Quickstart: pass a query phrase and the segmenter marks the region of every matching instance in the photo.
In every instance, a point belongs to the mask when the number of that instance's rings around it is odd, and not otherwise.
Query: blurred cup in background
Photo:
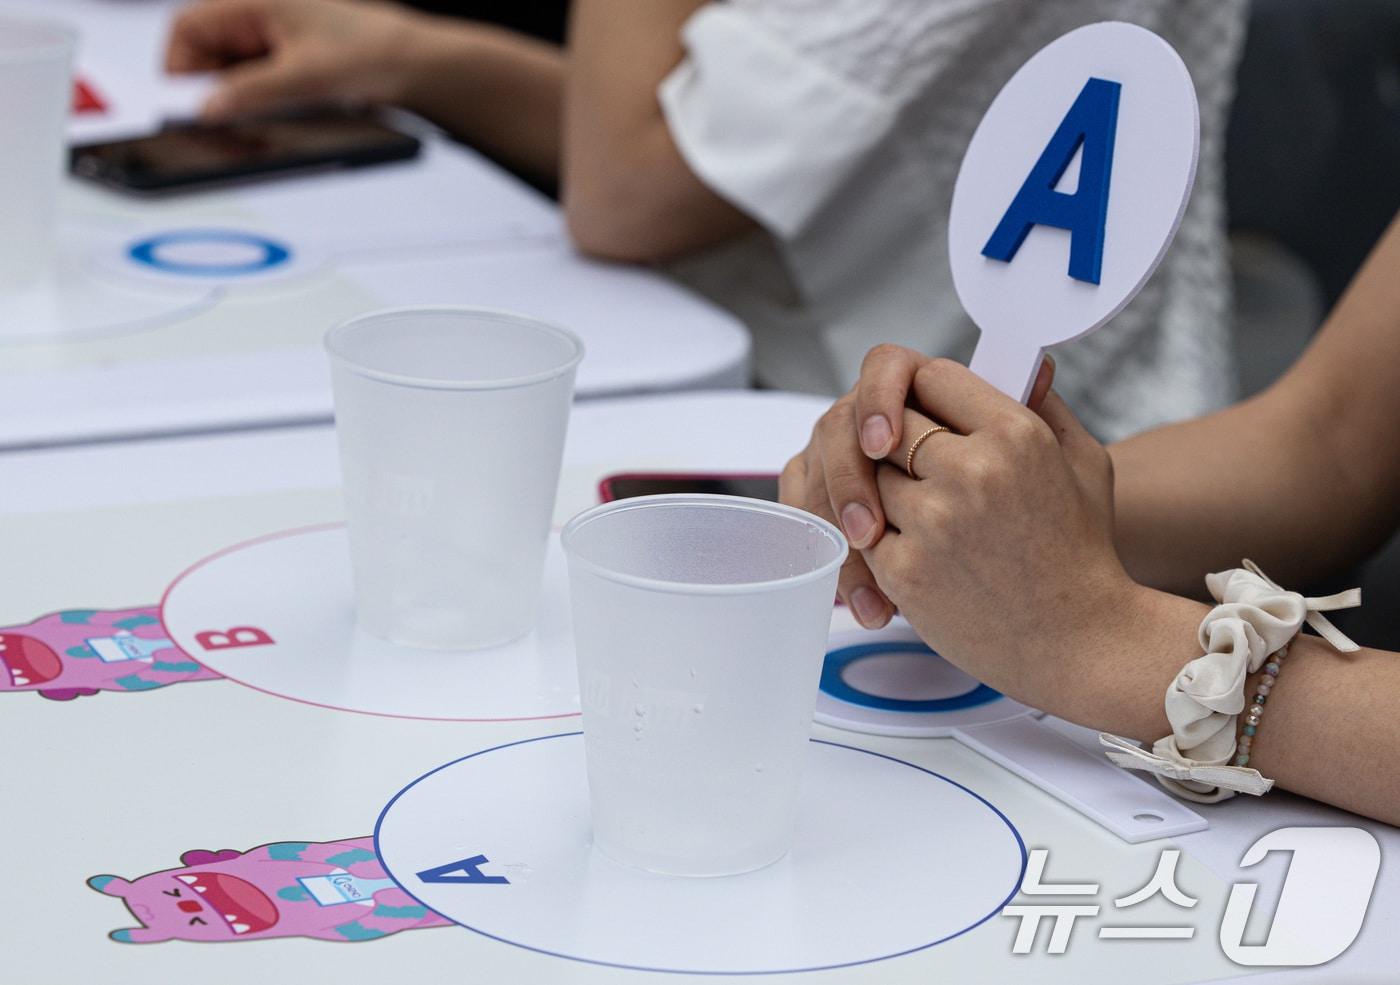
[[[583,356],[582,343],[571,332],[527,317],[464,307],[394,309],[363,315],[329,330],[324,341],[330,357],[358,623],[370,634],[405,645],[438,649],[476,649],[505,643],[529,633],[534,624],[577,365]]]
[[[72,102],[72,63],[78,33],[59,23],[0,12],[0,161],[4,161],[0,184],[0,290],[27,286],[40,279],[51,261],[58,189],[65,162],[67,121]]]

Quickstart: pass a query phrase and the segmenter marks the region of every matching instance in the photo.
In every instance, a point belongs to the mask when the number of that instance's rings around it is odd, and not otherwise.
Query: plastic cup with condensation
[[[584,346],[572,332],[525,316],[462,307],[396,309],[366,314],[330,329],[324,340],[330,359],[358,623],[367,632],[403,645],[439,649],[476,649],[505,643],[527,634],[534,624],[577,365]]]
[[[813,515],[773,503],[737,497],[679,494],[620,500],[579,514],[564,528],[563,543],[569,565],[594,847],[614,861],[659,873],[715,877],[754,870],[780,859],[793,844],[802,761],[805,757],[840,566],[847,555],[847,542],[836,528]]]
[[[72,102],[72,62],[77,40],[77,31],[60,23],[4,13],[0,15],[0,143],[3,150],[3,179],[0,183],[0,288],[24,287],[39,281],[52,262],[57,195],[65,164],[67,119]]]

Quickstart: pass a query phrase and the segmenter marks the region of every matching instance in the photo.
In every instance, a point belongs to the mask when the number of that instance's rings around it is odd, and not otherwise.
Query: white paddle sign
[[[971,140],[954,189],[948,230],[952,278],[963,306],[982,331],[970,368],[1001,390],[1024,403],[1028,396],[1047,346],[1079,337],[1105,324],[1135,296],[1161,261],[1180,223],[1194,180],[1199,147],[1199,113],[1192,80],[1179,55],[1158,35],[1129,23],[1105,22],[1073,30],[1039,51],[1009,80],[988,109]]]

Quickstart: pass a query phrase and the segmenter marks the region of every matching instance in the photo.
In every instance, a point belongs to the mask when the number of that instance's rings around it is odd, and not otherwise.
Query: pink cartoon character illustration
[[[72,609],[51,613],[22,626],[0,628],[0,691],[34,691],[51,700],[67,700],[104,691],[130,692],[148,690],[182,682],[221,679],[221,675],[198,664],[166,638],[155,605],[121,610]]]
[[[141,926],[113,931],[109,937],[123,943],[154,943],[173,939],[210,942],[296,937],[342,942],[372,941],[401,931],[449,925],[449,921],[416,902],[388,877],[374,850],[372,836],[329,842],[281,842],[248,850],[188,851],[181,856],[182,868],[158,871],[129,881],[108,874],[90,877],[88,885],[104,894],[121,898]]]

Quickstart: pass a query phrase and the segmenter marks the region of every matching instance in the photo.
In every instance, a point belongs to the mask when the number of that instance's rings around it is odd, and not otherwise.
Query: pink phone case
[[[612,483],[619,481],[658,481],[680,483],[690,481],[745,480],[778,479],[777,473],[676,473],[654,472],[627,472],[608,475],[601,479],[598,486],[600,502],[612,502],[617,498],[613,493]]]

